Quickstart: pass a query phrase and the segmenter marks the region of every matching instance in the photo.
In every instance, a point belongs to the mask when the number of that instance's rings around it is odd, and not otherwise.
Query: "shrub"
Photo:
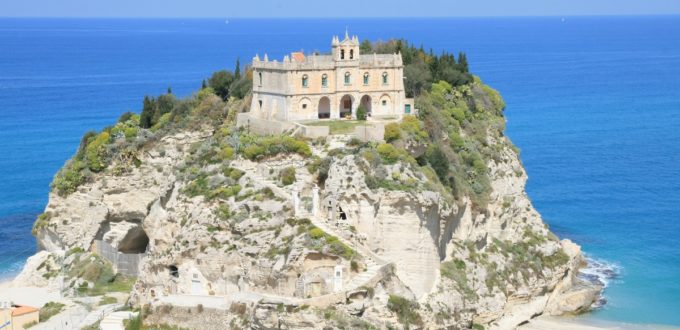
[[[51,215],[51,213],[47,212],[44,213],[40,214],[37,218],[34,224],[32,229],[32,233],[34,236],[37,235],[38,231],[39,230],[48,226]]]
[[[58,195],[62,196],[66,196],[76,191],[78,187],[86,181],[86,176],[82,172],[85,167],[84,163],[78,160],[71,160],[56,174],[51,185],[53,189],[56,189]]]
[[[135,113],[131,112],[126,112],[120,115],[122,116],[119,117],[117,122],[120,123],[124,123],[133,118],[134,115],[135,117]]]
[[[319,239],[325,236],[326,235],[324,231],[319,228],[315,227],[311,229],[310,228],[309,233],[310,237],[314,239]]]
[[[107,160],[106,158],[107,154],[106,145],[109,143],[110,135],[108,132],[104,131],[96,136],[93,140],[91,140],[85,149],[85,159],[88,167],[91,171],[95,172],[99,172],[107,167]]]
[[[380,156],[382,160],[386,163],[391,164],[395,163],[399,158],[400,154],[398,150],[392,145],[391,144],[383,143],[378,146],[376,150]]]
[[[284,186],[290,185],[294,183],[296,179],[296,171],[294,167],[288,167],[283,169],[280,173],[281,181]]]
[[[401,132],[397,123],[390,123],[385,126],[384,131],[384,138],[386,142],[392,142],[399,139],[401,136]]]
[[[367,116],[367,112],[364,106],[362,105],[360,105],[357,109],[356,115],[358,120],[366,120]]]
[[[420,326],[423,324],[422,319],[418,312],[419,306],[417,302],[412,301],[400,296],[394,295],[390,295],[388,301],[387,308],[396,314],[399,322],[407,326],[411,324],[418,326]]]
[[[40,322],[42,322],[46,321],[53,316],[58,314],[62,310],[65,305],[61,303],[55,302],[48,302],[40,309],[39,314],[39,318]]]

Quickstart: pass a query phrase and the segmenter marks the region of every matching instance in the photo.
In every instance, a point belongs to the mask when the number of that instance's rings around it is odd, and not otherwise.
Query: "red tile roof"
[[[300,52],[294,52],[290,55],[292,55],[292,59],[297,62],[304,62],[305,58],[305,57],[304,53]]]
[[[39,309],[33,307],[27,306],[16,305],[12,310],[12,316],[17,316],[39,311]]]

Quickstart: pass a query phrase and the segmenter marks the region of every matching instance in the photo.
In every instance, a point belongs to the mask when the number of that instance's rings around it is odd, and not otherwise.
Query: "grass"
[[[422,326],[423,322],[421,317],[417,311],[419,307],[418,303],[414,301],[409,300],[403,297],[395,295],[390,295],[388,301],[387,305],[388,309],[396,314],[399,322],[405,325],[408,329],[409,325]]]
[[[354,128],[358,126],[366,123],[366,121],[352,120],[324,120],[326,121],[321,121],[309,123],[305,123],[304,125],[311,126],[328,126],[331,135],[344,134],[349,134],[354,132]]]
[[[101,306],[104,305],[114,304],[118,302],[116,298],[115,297],[107,296],[103,296],[100,300],[98,304]]]
[[[48,302],[40,309],[39,314],[39,318],[40,322],[42,322],[46,321],[53,316],[56,315],[61,312],[61,311],[65,305],[61,303],[55,302]]]

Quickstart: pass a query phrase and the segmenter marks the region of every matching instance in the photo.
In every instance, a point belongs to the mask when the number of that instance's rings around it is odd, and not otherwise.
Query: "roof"
[[[305,61],[305,57],[304,53],[300,52],[294,52],[292,53],[291,53],[293,61],[298,62],[303,62]]]
[[[28,306],[16,305],[15,306],[12,310],[12,316],[18,316],[34,312],[38,312],[40,310],[39,309],[32,307]]]

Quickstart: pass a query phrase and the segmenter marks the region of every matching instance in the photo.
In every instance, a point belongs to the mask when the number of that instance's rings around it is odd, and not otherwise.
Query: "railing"
[[[95,240],[95,244],[97,248],[97,252],[103,257],[110,261],[114,266],[114,267],[119,273],[130,276],[137,276],[139,272],[139,266],[144,258],[146,257],[146,253],[131,254],[121,253],[114,247],[107,242],[102,240]]]

